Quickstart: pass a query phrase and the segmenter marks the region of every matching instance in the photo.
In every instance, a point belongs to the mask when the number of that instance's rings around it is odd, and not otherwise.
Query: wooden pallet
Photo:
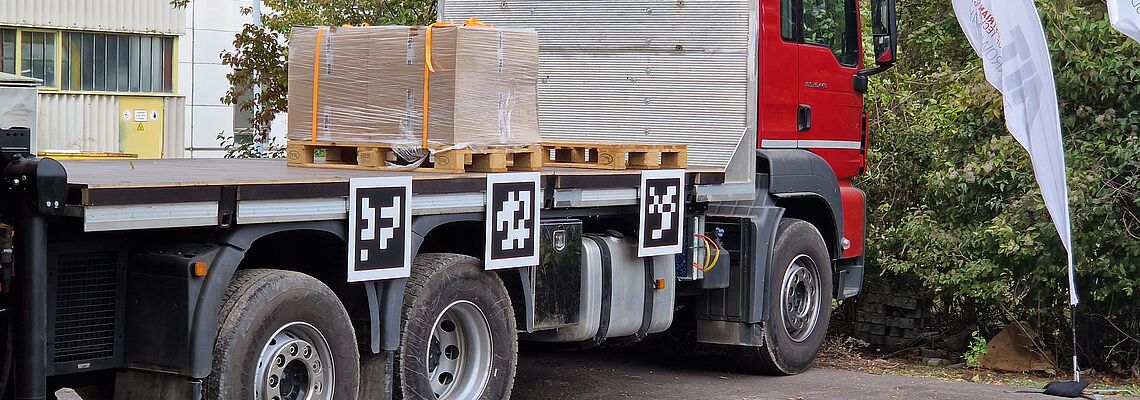
[[[588,168],[617,170],[632,169],[687,169],[687,145],[679,144],[600,143],[550,142],[544,142],[542,146],[544,150],[544,165],[550,167]]]
[[[501,146],[483,148],[446,150],[442,147],[435,149],[435,154],[419,168],[413,170],[417,172],[460,173],[473,172],[491,173],[513,171],[541,171],[543,158],[541,146]],[[389,166],[388,162],[396,160],[396,155],[391,145],[382,144],[319,142],[315,144],[308,142],[290,142],[287,147],[287,161],[290,166],[325,168],[374,170],[405,170]],[[323,160],[316,156],[321,149],[325,152]]]

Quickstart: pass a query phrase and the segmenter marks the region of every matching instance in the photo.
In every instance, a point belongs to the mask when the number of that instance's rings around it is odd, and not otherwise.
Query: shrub
[[[1058,360],[1067,358],[1067,292],[1064,251],[1037,189],[1028,155],[1005,130],[1000,94],[985,82],[980,64],[960,30],[949,1],[919,0],[900,3],[901,59],[895,70],[874,82],[867,107],[873,118],[868,173],[860,183],[869,196],[868,265],[887,279],[916,280],[958,317],[983,326],[994,319],[1031,321]],[[1053,55],[1068,164],[1074,247],[1083,304],[1078,314],[1083,326],[1081,349],[1084,365],[1127,371],[1140,363],[1140,229],[1140,46],[1110,28],[1103,1],[1038,0]]]
[[[975,330],[971,335],[971,341],[967,350],[964,355],[967,365],[974,367],[978,366],[981,357],[987,354],[987,342],[985,338],[981,336],[979,331]]]

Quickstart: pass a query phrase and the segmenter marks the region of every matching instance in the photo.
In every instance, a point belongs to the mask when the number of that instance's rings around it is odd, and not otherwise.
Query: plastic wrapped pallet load
[[[289,43],[289,121],[288,138],[292,141],[345,142],[407,141],[418,137],[420,126],[423,56],[422,30],[411,27],[357,27],[325,28],[295,27]]]
[[[540,142],[537,106],[538,40],[535,31],[475,26],[448,26],[425,27],[382,26],[378,27],[332,27],[294,28],[290,41],[289,82],[289,137],[290,142],[323,143],[369,143],[411,148],[471,147],[536,144]]]

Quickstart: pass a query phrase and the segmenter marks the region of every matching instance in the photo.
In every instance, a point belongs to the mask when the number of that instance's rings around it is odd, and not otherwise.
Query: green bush
[[[1064,251],[1037,189],[1028,155],[1005,129],[1000,94],[985,82],[980,63],[961,32],[948,0],[913,0],[900,3],[901,59],[896,69],[875,81],[867,104],[873,123],[868,174],[860,183],[869,196],[868,265],[889,280],[917,280],[957,318],[984,325],[995,320],[1029,320],[1058,360],[1067,358],[1067,293]],[[1074,247],[1083,304],[1078,313],[1083,327],[1081,349],[1084,365],[1126,371],[1140,367],[1140,361],[1140,219],[1140,46],[1110,28],[1103,0],[1038,0],[1053,57],[1068,163]]]
[[[964,356],[967,366],[976,367],[979,365],[979,359],[983,356],[987,354],[988,348],[986,339],[980,335],[980,331],[974,331],[971,335],[971,340],[968,348]]]

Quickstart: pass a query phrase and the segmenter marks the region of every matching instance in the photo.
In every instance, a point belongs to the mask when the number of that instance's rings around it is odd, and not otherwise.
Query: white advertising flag
[[[1002,93],[1007,127],[1017,141],[1027,149],[1031,157],[1036,178],[1046,205],[1067,252],[1070,304],[1075,306],[1079,301],[1075,288],[1075,273],[1072,253],[1067,178],[1054,76],[1049,53],[1040,17],[1032,0],[952,0],[960,24],[972,46],[982,59],[987,80]]]
[[[1121,32],[1135,40],[1140,42],[1140,0],[1107,0],[1109,15],[1112,26]]]

